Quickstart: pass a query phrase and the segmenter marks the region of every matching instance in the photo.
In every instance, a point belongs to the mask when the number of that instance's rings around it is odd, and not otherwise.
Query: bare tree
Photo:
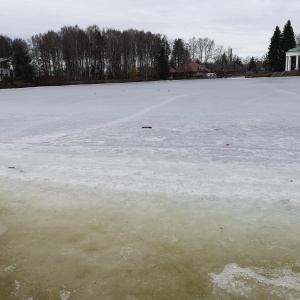
[[[103,78],[104,74],[105,59],[106,47],[104,35],[100,30],[98,26],[94,25],[90,26],[86,29],[86,33],[88,40],[86,59],[86,63],[87,73],[88,77],[95,79]]]
[[[204,45],[203,40],[200,36],[200,38],[198,38],[197,43],[198,54],[198,58],[201,63],[203,63],[204,53]]]
[[[207,63],[209,59],[211,59],[213,56],[215,45],[215,43],[213,39],[205,38],[203,39],[202,40],[203,45],[204,63]]]
[[[188,44],[188,48],[190,55],[191,58],[194,62],[197,58],[198,54],[199,51],[198,50],[198,47],[199,49],[196,37],[194,35],[194,37],[190,39]]]
[[[300,33],[298,34],[296,34],[295,37],[296,42],[297,46],[300,46]]]
[[[216,70],[222,70],[223,68],[224,56],[225,50],[224,46],[220,45],[217,45],[214,50],[213,56],[214,66]]]

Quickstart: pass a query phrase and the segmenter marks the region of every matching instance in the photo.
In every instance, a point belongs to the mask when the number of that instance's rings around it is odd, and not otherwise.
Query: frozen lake
[[[232,79],[175,81],[0,90],[0,245],[0,285],[4,299],[126,299],[299,299],[300,283],[300,78]]]

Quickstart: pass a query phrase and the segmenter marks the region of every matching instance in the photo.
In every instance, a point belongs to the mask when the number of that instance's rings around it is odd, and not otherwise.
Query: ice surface
[[[47,179],[77,183],[143,191],[159,190],[165,192],[197,194],[223,196],[262,197],[298,199],[300,147],[300,122],[299,118],[300,104],[299,100],[300,86],[298,78],[275,79],[193,81],[77,86],[8,90],[1,91],[0,130],[0,174],[4,176],[32,179]],[[152,126],[152,129],[142,129],[142,126]]]
[[[0,90],[0,245],[4,245],[0,250],[0,282],[3,278],[3,295],[13,298],[58,298],[63,296],[78,299],[98,296],[105,299],[213,299],[294,299],[299,291],[300,215],[300,96],[300,79],[296,78],[232,79],[175,81]],[[14,270],[4,272],[5,266],[17,266]]]

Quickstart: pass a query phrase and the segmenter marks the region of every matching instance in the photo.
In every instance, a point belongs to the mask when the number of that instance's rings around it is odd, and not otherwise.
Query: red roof
[[[176,70],[174,68],[170,67],[170,73],[176,73]]]
[[[180,66],[176,69],[176,73],[188,73],[197,72],[201,71],[210,72],[210,69],[206,68],[206,67],[191,60],[190,60],[184,64]]]

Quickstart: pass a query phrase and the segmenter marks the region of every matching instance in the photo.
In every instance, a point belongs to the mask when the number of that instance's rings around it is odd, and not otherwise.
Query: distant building
[[[9,66],[9,61],[11,61],[7,58],[0,58],[0,82],[3,81],[4,76],[5,77],[11,76],[11,72]]]
[[[211,72],[210,69],[209,69],[202,65],[191,60],[189,60],[189,61],[183,64],[176,69],[170,68],[170,72],[171,78],[205,78],[207,74]]]
[[[0,68],[0,82],[3,81],[4,76],[5,77],[9,77],[10,75],[10,69],[4,68]]]
[[[206,76],[206,78],[210,79],[214,79],[218,77],[217,76],[215,73],[207,73]]]
[[[173,79],[176,75],[176,69],[175,69],[171,67],[170,68],[170,78]]]

